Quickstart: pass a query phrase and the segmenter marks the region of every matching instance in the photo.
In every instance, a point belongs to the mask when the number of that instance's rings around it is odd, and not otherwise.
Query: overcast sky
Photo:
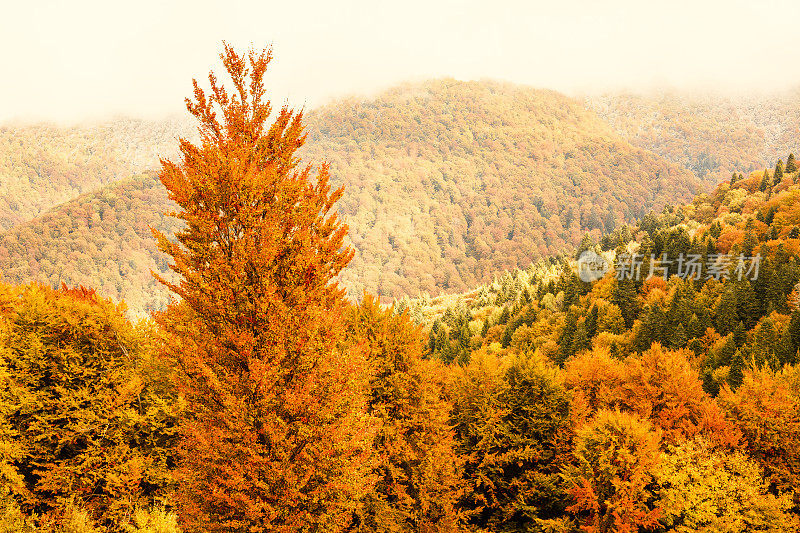
[[[441,1],[433,0],[371,1],[168,1],[51,0],[0,0],[0,122],[11,119],[75,121],[121,114],[153,118],[183,111],[183,98],[190,93],[192,76],[202,78],[215,66],[223,38],[239,47],[273,45],[275,59],[267,79],[273,100],[312,107],[344,94],[368,94],[404,80],[448,76],[464,79],[496,78],[573,93],[625,88],[641,91],[663,86],[680,89],[753,90],[774,91],[800,85],[800,3],[796,0],[710,0],[657,0]]]

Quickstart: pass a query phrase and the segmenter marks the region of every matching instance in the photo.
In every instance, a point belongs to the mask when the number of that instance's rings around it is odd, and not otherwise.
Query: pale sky
[[[275,59],[267,79],[273,101],[313,107],[341,95],[367,94],[403,81],[448,76],[464,79],[497,78],[573,94],[618,89],[647,90],[655,88],[776,91],[800,85],[800,3],[796,0],[658,0],[440,1],[434,0],[366,1],[211,1],[19,0],[0,0],[0,122],[12,119],[73,121],[103,118],[120,114],[150,118],[183,112],[183,98],[191,93],[191,77],[204,78],[210,68],[216,67],[222,39],[240,47],[273,45]]]

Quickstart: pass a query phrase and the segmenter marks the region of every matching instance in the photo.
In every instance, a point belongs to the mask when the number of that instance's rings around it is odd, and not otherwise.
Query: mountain
[[[94,125],[63,128],[51,125],[0,126],[0,228],[6,229],[33,219],[55,206],[107,184],[158,166],[158,156],[173,157],[177,154],[177,138],[193,134],[188,121],[176,119],[153,122],[143,120],[121,119]]]
[[[493,281],[460,294],[401,300],[398,305],[429,330],[429,352],[447,361],[466,360],[481,347],[522,353],[536,350],[561,364],[585,350],[605,351],[622,356],[647,351],[655,342],[670,349],[691,349],[693,365],[703,379],[705,390],[715,396],[726,383],[735,389],[741,382],[743,368],[769,366],[774,372],[800,361],[800,173],[795,165],[791,172],[778,173],[759,171],[732,183],[724,182],[709,194],[701,194],[685,205],[665,209],[659,214],[648,214],[636,226],[619,228],[596,243],[585,241],[577,251],[590,250],[603,257],[608,271],[598,280],[587,282],[578,277],[578,262],[572,258],[550,258],[511,272],[497,273]],[[630,267],[635,259],[639,265],[639,276]],[[697,269],[685,267],[694,256]]]
[[[588,230],[598,234],[644,215],[648,210],[690,198],[700,187],[698,180],[685,170],[627,142],[578,101],[553,92],[505,83],[440,80],[398,87],[369,100],[343,100],[314,111],[308,115],[309,141],[305,154],[313,161],[329,160],[333,179],[347,187],[338,209],[347,217],[357,255],[342,280],[355,295],[365,289],[393,297],[425,291],[458,291],[487,279],[493,272],[529,264],[531,260],[574,247]]]
[[[0,269],[6,281],[34,280],[57,287],[63,283],[94,288],[100,294],[124,301],[135,316],[141,316],[147,311],[164,307],[170,297],[150,274],[151,270],[162,274],[169,273],[167,258],[158,251],[150,230],[151,226],[169,233],[179,227],[179,221],[162,213],[175,210],[168,200],[166,191],[156,176],[151,174],[137,176],[116,182],[96,192],[84,194],[49,211],[43,216],[10,229],[0,236]]]
[[[401,86],[370,99],[346,99],[307,113],[308,141],[302,157],[311,163],[330,162],[333,183],[345,185],[345,194],[338,207],[350,225],[350,240],[357,254],[341,280],[355,298],[365,290],[390,298],[427,292],[459,291],[489,279],[494,272],[526,265],[536,259],[573,248],[587,231],[596,237],[663,205],[687,200],[700,189],[700,181],[689,172],[641,148],[634,147],[578,101],[554,92],[504,83],[440,80]],[[91,284],[107,295],[125,298],[132,309],[139,313],[165,301],[147,276],[153,265],[163,265],[150,240],[148,224],[163,229],[165,222],[160,214],[171,209],[157,181],[141,177],[81,196],[0,236],[0,269],[7,280],[37,279],[48,283]],[[185,131],[184,126],[160,127],[151,144],[132,142],[135,155],[161,150],[161,139]],[[82,160],[94,161],[88,147]],[[42,182],[34,179],[29,188],[34,191]],[[85,188],[97,181],[84,180]]]
[[[731,176],[732,172],[750,172],[772,166],[777,159],[793,152],[797,155],[800,150],[800,88],[793,91],[778,94],[741,96],[701,95],[673,91],[644,94],[618,93],[584,97],[585,105],[613,127],[615,131],[634,145],[656,153],[668,160],[692,171],[707,184],[714,185]]]

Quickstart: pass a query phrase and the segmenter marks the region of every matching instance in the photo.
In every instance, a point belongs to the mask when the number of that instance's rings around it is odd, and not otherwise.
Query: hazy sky
[[[340,95],[372,92],[403,80],[447,76],[463,79],[497,78],[573,93],[617,88],[648,89],[660,86],[725,90],[779,90],[800,84],[800,11],[799,1],[678,0],[418,1],[204,1],[0,0],[0,121],[12,119],[82,120],[117,114],[152,117],[183,111],[182,99],[190,93],[192,77],[203,78],[216,63],[223,38],[240,47],[273,45],[275,59],[267,79],[274,100],[312,107]]]

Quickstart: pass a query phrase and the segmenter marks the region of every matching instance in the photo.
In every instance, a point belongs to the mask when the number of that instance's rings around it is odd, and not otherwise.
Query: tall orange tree
[[[188,530],[213,531],[337,531],[345,527],[364,492],[370,490],[372,424],[366,412],[366,368],[364,355],[345,347],[343,313],[347,302],[335,278],[352,257],[352,251],[342,244],[348,227],[331,210],[343,191],[330,189],[328,167],[301,165],[295,151],[304,144],[302,113],[283,107],[270,124],[271,106],[264,96],[263,79],[272,51],[239,55],[226,43],[221,58],[230,80],[226,87],[211,72],[209,95],[194,80],[194,98],[186,100],[187,109],[199,122],[200,144],[180,139],[181,161],[162,161],[161,180],[180,209],[174,215],[186,222],[174,241],[154,230],[160,249],[172,257],[177,282],[158,278],[182,299],[156,318],[170,335],[164,350],[178,362],[184,377],[179,384],[191,413],[184,426],[180,452],[178,504]]]

